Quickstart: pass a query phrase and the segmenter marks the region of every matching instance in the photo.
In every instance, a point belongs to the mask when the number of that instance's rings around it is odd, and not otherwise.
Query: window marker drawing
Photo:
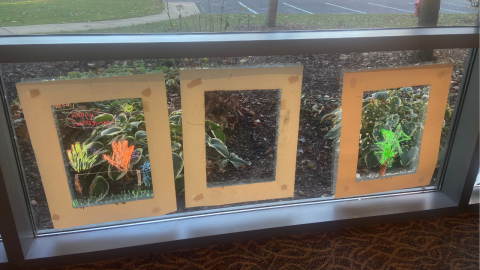
[[[60,104],[52,105],[52,109],[57,111],[66,110],[74,109],[74,105],[73,103],[69,103],[67,104]]]
[[[75,145],[71,144],[71,150],[67,150],[67,155],[69,159],[70,163],[74,170],[78,172],[86,170],[92,167],[94,164],[98,155],[96,154],[90,155],[88,154],[88,150],[86,145],[84,142],[80,147],[80,143],[76,141]]]
[[[146,186],[150,186],[150,184],[149,180],[151,180],[151,177],[149,175],[151,172],[150,163],[148,162],[144,162],[141,167],[141,171],[143,175],[142,181],[143,180]]]
[[[141,186],[141,172],[140,170],[136,170],[137,178],[137,185],[140,186]]]
[[[79,208],[149,199],[154,199],[153,182],[148,179],[152,174],[143,175],[141,168],[149,156],[146,126],[142,99],[112,99],[89,102],[80,102],[56,106],[49,105],[53,115],[58,137],[63,154],[64,165],[69,168],[66,171],[73,208]],[[82,160],[86,162],[89,158],[93,159],[88,163],[84,164],[78,163]],[[64,107],[61,111],[56,107]],[[83,155],[83,159],[77,156]],[[142,180],[145,177],[147,181]]]
[[[134,145],[128,146],[128,142],[129,141],[120,139],[120,140],[112,142],[112,148],[113,154],[114,155],[110,156],[104,154],[103,159],[107,160],[107,162],[114,166],[120,171],[125,171],[129,168],[130,164],[131,157],[134,150]]]
[[[104,126],[109,127],[115,125],[115,117],[111,114],[98,111],[88,110],[72,110],[65,119],[66,125],[72,128],[95,128],[100,126]]]
[[[94,164],[97,158],[98,154],[89,155],[87,147],[85,143],[80,146],[80,142],[75,142],[77,143],[71,145],[71,150],[66,150],[70,163],[70,164],[77,173],[91,168]],[[82,188],[78,178],[78,174],[75,174],[75,185],[78,192],[82,194]]]
[[[399,143],[403,141],[411,140],[411,138],[403,132],[401,124],[397,125],[395,132],[383,129],[381,130],[384,140],[376,143],[377,151],[374,152],[378,159],[381,165],[379,176],[385,175],[387,167],[391,167],[395,157],[402,154],[403,152]]]

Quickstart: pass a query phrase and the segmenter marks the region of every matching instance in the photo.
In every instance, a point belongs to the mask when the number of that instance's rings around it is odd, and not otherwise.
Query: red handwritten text
[[[96,117],[107,113],[105,113],[96,111],[92,111],[88,110],[78,111],[74,110],[69,113],[66,119],[67,126],[74,128],[94,128],[98,126],[105,126],[109,127],[115,124],[114,119],[110,120],[102,121],[95,121]],[[112,117],[113,119],[113,114]]]
[[[61,109],[59,110],[66,109],[72,109],[74,105],[71,103],[67,104],[61,104],[53,105],[52,108],[54,109],[58,109],[56,110]]]

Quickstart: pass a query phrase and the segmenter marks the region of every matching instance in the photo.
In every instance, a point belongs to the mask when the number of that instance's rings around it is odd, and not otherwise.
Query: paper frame
[[[242,202],[292,197],[294,193],[296,158],[298,135],[303,66],[295,66],[291,67],[269,68],[235,69],[180,70],[182,105],[182,113],[184,153],[185,196],[186,207],[207,206],[229,204]],[[281,89],[281,99],[275,181],[241,185],[207,188],[206,176],[205,115],[204,92],[217,90],[226,91],[257,90],[264,90],[268,89]]]
[[[17,89],[46,195],[53,224],[55,229],[59,229],[99,223],[157,216],[176,211],[176,200],[169,128],[166,92],[163,72],[154,74],[123,76],[105,78],[81,79],[58,81],[23,83],[16,83]],[[153,184],[154,197],[150,199],[81,208],[73,208],[71,195],[66,174],[61,149],[52,111],[51,105],[85,102],[91,102],[115,99],[129,99],[132,98],[141,98],[142,100],[148,137],[149,154]]]
[[[451,76],[453,69],[453,64],[436,64],[410,67],[353,72],[344,74],[342,99],[342,123],[340,139],[340,145],[335,198],[339,198],[369,194],[415,187],[429,185],[437,162],[442,127],[449,90]],[[418,167],[416,173],[356,182],[356,172],[358,163],[359,139],[363,97],[363,91],[377,91],[383,89],[388,89],[415,86],[430,85],[430,93],[423,133]]]

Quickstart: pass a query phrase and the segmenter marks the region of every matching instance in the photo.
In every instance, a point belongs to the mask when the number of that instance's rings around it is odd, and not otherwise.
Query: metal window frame
[[[8,259],[6,255],[6,254],[2,239],[1,241],[0,239],[0,270],[5,269],[6,269],[8,263]]]
[[[479,209],[478,204],[469,204],[478,168],[479,76],[478,57],[479,34],[478,27],[434,28],[312,31],[295,32],[126,35],[0,36],[0,63],[52,61],[144,59],[190,57],[216,57],[231,56],[312,54],[455,48],[471,48],[463,77],[445,152],[445,160],[440,171],[441,183],[435,190],[406,191],[339,200],[312,200],[292,201],[274,204],[261,204],[232,209],[223,209],[166,218],[160,220],[66,233],[52,234],[36,238],[23,183],[21,169],[5,97],[0,97],[0,208],[0,230],[8,259],[7,267],[23,269],[27,267],[50,267],[76,263],[82,263],[224,243],[289,234],[342,228],[346,227],[450,215]]]
[[[479,186],[475,186],[472,192],[472,194],[469,203],[469,205],[473,205],[477,204],[478,206],[480,199],[480,188]]]

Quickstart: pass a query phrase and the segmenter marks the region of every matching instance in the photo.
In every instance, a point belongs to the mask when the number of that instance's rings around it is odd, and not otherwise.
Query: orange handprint
[[[110,164],[114,166],[120,171],[127,171],[130,165],[130,162],[131,156],[134,150],[134,146],[133,145],[129,147],[128,146],[128,142],[129,141],[120,139],[116,142],[112,142],[112,146],[113,154],[112,156],[104,155],[103,154],[103,159],[107,160]]]

